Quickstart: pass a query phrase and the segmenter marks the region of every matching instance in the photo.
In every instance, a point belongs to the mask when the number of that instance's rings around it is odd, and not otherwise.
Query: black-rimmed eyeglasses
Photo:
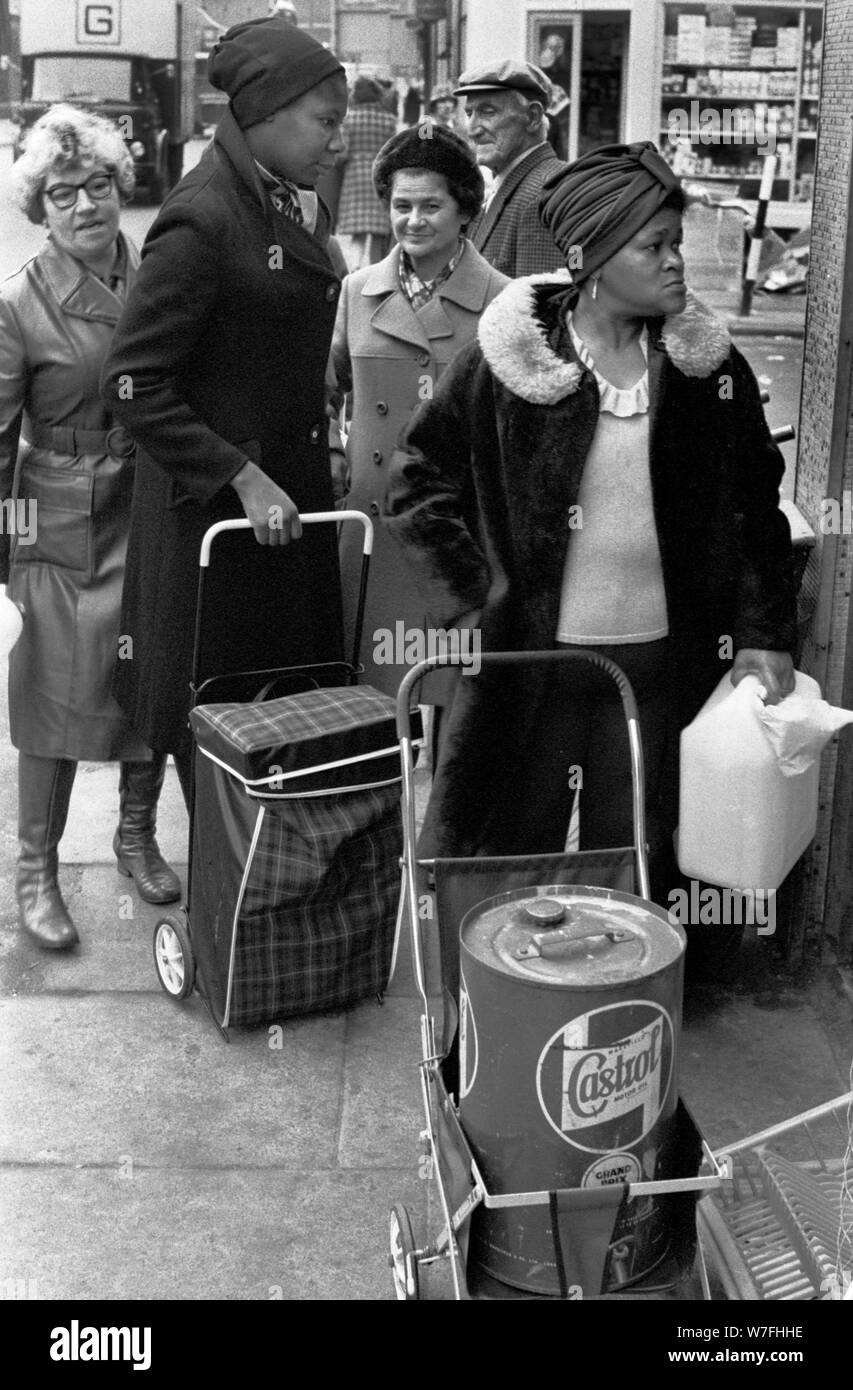
[[[81,184],[58,184],[44,190],[45,196],[51,200],[55,207],[65,211],[76,204],[80,188],[84,188],[89,198],[95,201],[102,201],[110,196],[113,186],[113,175],[108,173],[95,173]]]

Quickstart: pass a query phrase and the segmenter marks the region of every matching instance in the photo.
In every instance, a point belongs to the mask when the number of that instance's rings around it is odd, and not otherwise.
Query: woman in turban
[[[683,197],[677,180],[650,142],[599,147],[551,179],[542,193],[541,218],[563,251],[569,271],[514,280],[483,313],[477,340],[460,352],[413,419],[393,465],[386,506],[390,529],[404,548],[438,622],[480,626],[483,650],[582,646],[610,657],[627,673],[638,699],[646,766],[654,896],[665,889],[675,812],[674,751],[679,729],[694,716],[729,664],[733,682],[757,673],[773,703],[792,689],[795,612],[788,526],[777,504],[784,463],[766,427],[755,378],[724,326],[686,290],[680,244]],[[448,714],[421,849],[424,854],[498,855],[563,850],[574,789],[580,788],[580,848],[632,844],[629,760],[617,689],[593,668],[567,665],[484,672],[475,680],[460,680]]]

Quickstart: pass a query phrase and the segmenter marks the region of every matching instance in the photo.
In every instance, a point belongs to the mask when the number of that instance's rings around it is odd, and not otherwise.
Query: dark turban
[[[373,166],[373,181],[378,197],[384,201],[390,198],[393,174],[402,169],[421,169],[444,176],[451,194],[457,202],[463,215],[469,220],[479,212],[485,194],[482,174],[469,145],[452,131],[427,119],[416,126],[399,131],[389,139],[379,152]]]
[[[278,15],[235,25],[228,29],[210,53],[208,68],[209,80],[213,86],[227,93],[235,119],[242,129],[252,126],[298,98],[328,78],[345,70],[335,56],[307,32],[285,22]]]
[[[627,145],[615,144],[594,149],[547,180],[540,200],[540,218],[568,263],[571,248],[580,248],[582,262],[573,273],[574,282],[580,283],[625,245],[674,193],[682,198],[680,181],[650,141]],[[575,250],[573,263],[579,258]]]

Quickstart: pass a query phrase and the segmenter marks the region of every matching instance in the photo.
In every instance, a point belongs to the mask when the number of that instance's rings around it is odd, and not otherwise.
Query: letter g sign
[[[118,44],[120,40],[120,0],[100,0],[100,3],[91,3],[87,0],[77,0],[77,43],[89,43]]]

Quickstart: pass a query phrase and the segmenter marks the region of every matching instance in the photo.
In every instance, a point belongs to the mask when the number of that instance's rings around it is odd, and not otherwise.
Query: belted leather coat
[[[109,690],[119,644],[121,595],[133,482],[133,440],[114,423],[99,394],[99,375],[122,308],[122,300],[80,262],[49,239],[43,250],[0,286],[0,580],[25,612],[23,632],[9,659],[9,706],[12,743],[24,752],[40,756],[95,760],[147,758],[148,753]],[[120,234],[120,249],[129,289],[140,261],[135,246]]]

